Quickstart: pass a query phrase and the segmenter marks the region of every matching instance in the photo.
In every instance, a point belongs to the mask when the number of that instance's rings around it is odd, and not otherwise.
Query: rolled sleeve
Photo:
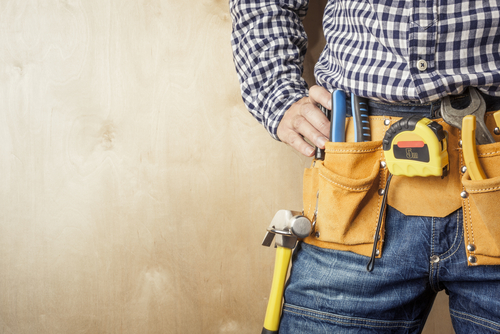
[[[249,111],[260,123],[264,125],[273,138],[279,140],[277,136],[277,128],[285,112],[292,104],[308,94],[307,84],[302,77],[304,56],[307,48],[307,37],[302,22],[307,11],[308,1],[272,1],[230,0],[230,8],[233,25],[231,39],[234,63],[238,74],[243,100]]]

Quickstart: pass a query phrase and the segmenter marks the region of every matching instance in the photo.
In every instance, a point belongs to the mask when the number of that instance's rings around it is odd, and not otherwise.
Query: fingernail
[[[310,147],[306,149],[305,152],[307,156],[311,156],[313,154],[314,150],[312,147]]]
[[[328,109],[332,110],[332,102],[331,98],[328,102],[328,107],[327,105]]]
[[[325,137],[321,137],[317,139],[316,146],[321,147],[319,148],[324,148],[327,141],[327,138]]]

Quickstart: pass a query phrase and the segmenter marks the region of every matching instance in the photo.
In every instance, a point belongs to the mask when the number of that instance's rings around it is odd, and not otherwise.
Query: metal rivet
[[[380,196],[384,195],[385,191],[382,187],[381,189],[378,190],[378,193]]]
[[[461,172],[464,173],[467,171],[467,167],[466,166],[462,166],[464,167],[461,167]]]
[[[320,236],[320,232],[316,232],[315,235],[316,238],[319,238]]]
[[[467,247],[467,250],[471,252],[475,251],[476,249],[475,245],[471,244],[470,243]]]
[[[459,140],[458,144],[460,148],[461,146],[462,148],[462,140]]]
[[[379,254],[380,256],[380,251],[377,249],[375,253],[377,257]]]
[[[494,134],[496,135],[500,135],[500,128],[499,127],[495,127],[494,130]]]
[[[385,126],[389,126],[391,122],[389,119],[385,119],[387,120],[384,120],[384,124]]]
[[[433,263],[438,263],[440,260],[439,256],[435,255],[434,255],[430,257],[430,262]]]
[[[424,59],[420,59],[417,63],[417,67],[419,71],[424,71],[428,68],[428,64],[427,63]]]
[[[381,161],[380,164],[381,168],[386,168],[386,164],[387,165],[385,161]]]
[[[477,258],[476,257],[471,255],[471,256],[468,257],[468,261],[471,263],[473,263],[473,264],[477,262]]]
[[[461,197],[465,199],[466,198],[468,197],[468,193],[466,191],[462,191],[460,195]]]

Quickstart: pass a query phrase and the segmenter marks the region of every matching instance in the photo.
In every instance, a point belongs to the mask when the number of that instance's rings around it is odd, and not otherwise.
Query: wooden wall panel
[[[273,140],[250,116],[241,102],[229,41],[231,26],[227,1],[119,0],[32,0],[28,1],[0,0],[0,313],[0,333],[251,333],[260,332],[271,280],[274,251],[260,246],[268,222],[279,208],[301,209],[301,180],[303,167],[310,163],[290,148]],[[311,24],[311,36],[321,43],[317,25]],[[306,67],[306,76],[311,77],[311,57]],[[321,12],[320,4],[312,4],[315,15]]]

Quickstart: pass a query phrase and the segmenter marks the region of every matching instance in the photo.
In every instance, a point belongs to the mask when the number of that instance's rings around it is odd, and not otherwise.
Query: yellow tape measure
[[[388,169],[394,175],[402,175],[411,177],[416,176],[446,176],[449,171],[449,161],[447,149],[447,134],[443,129],[441,125],[436,122],[422,116],[414,115],[402,119],[392,125],[387,131],[383,140],[383,149]]]

